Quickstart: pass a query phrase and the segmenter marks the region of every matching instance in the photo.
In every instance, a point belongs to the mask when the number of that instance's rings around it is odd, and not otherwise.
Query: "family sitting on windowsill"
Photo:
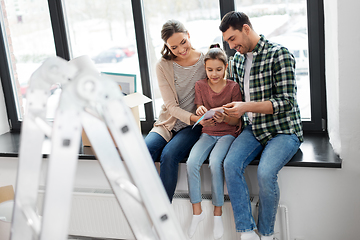
[[[224,202],[224,178],[225,178],[232,207],[237,231],[241,233],[241,240],[264,240],[273,239],[276,212],[279,201],[278,173],[297,151],[303,139],[301,119],[296,97],[295,64],[294,56],[283,46],[270,42],[262,35],[258,35],[253,29],[250,21],[246,14],[232,11],[226,14],[219,25],[223,38],[236,53],[229,65],[225,52],[216,44],[212,45],[205,55],[191,46],[190,36],[183,24],[175,20],[169,20],[163,25],[161,36],[164,41],[162,56],[157,65],[156,70],[159,86],[164,103],[158,119],[145,139],[147,146],[154,161],[160,161],[160,177],[171,202],[177,183],[178,164],[188,155],[187,166],[190,199],[193,209],[193,217],[187,233],[190,238],[194,236],[198,224],[206,217],[201,207],[200,167],[208,158],[212,181],[212,202],[214,206],[213,229],[214,239],[221,239],[224,231],[221,215]],[[251,210],[249,191],[243,174],[249,163],[261,153],[258,169],[259,196],[260,200],[258,222],[255,223]],[[226,79],[226,72],[231,72],[234,81]],[[204,116],[208,111],[215,108],[210,118]]]

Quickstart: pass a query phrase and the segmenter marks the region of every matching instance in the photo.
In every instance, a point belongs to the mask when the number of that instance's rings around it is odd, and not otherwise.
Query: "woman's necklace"
[[[198,55],[196,51],[191,49],[190,54],[190,56],[188,58],[179,60],[178,61],[174,60],[177,64],[184,67],[188,67],[193,65],[196,64],[200,57],[201,53],[199,54]]]

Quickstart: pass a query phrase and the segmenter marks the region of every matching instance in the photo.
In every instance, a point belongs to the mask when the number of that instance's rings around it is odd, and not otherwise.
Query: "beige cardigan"
[[[158,120],[154,124],[154,126],[151,132],[155,132],[159,134],[168,142],[172,137],[172,130],[175,124],[177,119],[189,125],[191,124],[190,119],[191,113],[180,108],[179,105],[178,95],[177,95],[174,82],[174,76],[173,61],[161,58],[156,66],[156,71],[159,87],[164,103],[162,106]],[[204,69],[204,75],[205,73],[205,67]]]

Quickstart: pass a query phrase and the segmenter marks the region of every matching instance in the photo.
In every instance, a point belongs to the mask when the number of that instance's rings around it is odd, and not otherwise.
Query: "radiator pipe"
[[[286,240],[290,240],[289,222],[288,214],[288,210],[287,206],[283,205],[280,204],[279,207],[284,209],[285,226],[286,232]]]

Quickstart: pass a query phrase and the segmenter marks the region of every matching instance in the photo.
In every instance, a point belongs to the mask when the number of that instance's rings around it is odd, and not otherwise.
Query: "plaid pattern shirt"
[[[280,45],[269,42],[263,35],[260,35],[260,39],[253,51],[253,60],[250,75],[250,81],[249,85],[250,93],[250,101],[260,102],[265,101],[271,101],[273,106],[273,114],[267,114],[253,113],[252,129],[255,136],[261,143],[262,145],[266,145],[267,141],[279,134],[296,134],[300,141],[303,141],[302,125],[299,108],[297,102],[297,88],[295,78],[295,59],[288,49]],[[237,51],[229,65],[230,76],[239,83],[241,91],[244,97],[244,74],[245,70],[244,66],[246,57]],[[250,123],[245,113],[243,117],[245,127]]]

